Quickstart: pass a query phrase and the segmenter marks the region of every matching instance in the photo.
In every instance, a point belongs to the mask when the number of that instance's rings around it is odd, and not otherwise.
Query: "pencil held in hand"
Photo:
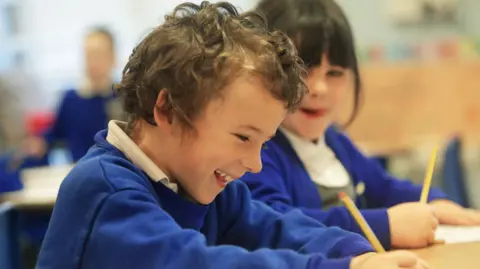
[[[434,171],[436,160],[437,153],[438,149],[439,148],[435,147],[432,152],[427,171],[425,176],[423,188],[421,193],[420,202],[425,204],[427,203],[430,189]]]
[[[346,207],[357,223],[366,237],[369,241],[375,250],[380,253],[385,251],[385,250],[376,236],[358,209],[355,204],[348,195],[347,195],[343,192],[342,192],[338,195],[340,200],[344,203]]]

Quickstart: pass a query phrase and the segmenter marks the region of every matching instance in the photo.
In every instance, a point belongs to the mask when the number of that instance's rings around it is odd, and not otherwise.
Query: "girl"
[[[251,189],[253,197],[265,202],[279,212],[287,212],[294,208],[299,208],[306,214],[330,226],[337,226],[350,231],[361,233],[359,228],[345,208],[341,206],[337,196],[338,192],[343,191],[356,198],[359,207],[364,208],[362,212],[368,222],[385,247],[417,248],[426,246],[434,241],[434,234],[437,224],[468,225],[480,224],[480,213],[466,210],[455,204],[446,200],[446,196],[439,190],[432,189],[429,196],[430,206],[414,202],[420,199],[421,187],[414,185],[407,181],[394,178],[385,172],[375,161],[365,157],[345,135],[333,124],[343,93],[353,80],[354,87],[355,105],[350,122],[357,114],[360,91],[360,80],[352,33],[348,22],[340,7],[333,0],[262,0],[259,4],[257,10],[265,14],[270,29],[283,31],[289,35],[298,47],[299,55],[309,68],[307,82],[310,92],[302,101],[298,110],[294,113],[287,115],[275,137],[268,142],[262,156],[264,168],[259,174],[249,174],[242,178]]]
[[[188,3],[178,6],[165,22],[148,35],[134,50],[124,71],[119,93],[124,99],[124,108],[131,118],[128,122],[111,121],[107,130],[99,132],[95,138],[96,143],[78,163],[62,184],[47,235],[40,253],[37,269],[158,268],[321,268],[325,269],[422,268],[420,259],[407,252],[372,255],[370,246],[361,236],[335,228],[327,228],[297,211],[284,214],[277,213],[262,203],[251,200],[246,186],[240,182],[231,182],[247,171],[257,172],[261,169],[260,152],[262,145],[275,131],[287,112],[299,102],[305,90],[301,76],[302,70],[291,41],[279,32],[267,33],[263,19],[254,13],[239,15],[229,3],[209,4],[204,2],[200,6]]]

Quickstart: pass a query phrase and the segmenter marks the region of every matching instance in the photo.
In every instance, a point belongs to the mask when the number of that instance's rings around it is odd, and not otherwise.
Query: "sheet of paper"
[[[67,165],[63,166],[52,166],[38,167],[26,169],[22,169],[21,176],[25,184],[31,181],[37,182],[39,181],[46,180],[59,181],[61,182],[64,178],[70,171],[73,167],[73,165]]]
[[[467,227],[457,226],[450,226],[440,225],[436,232],[436,240],[445,240],[446,244],[457,243],[476,242],[480,242],[480,226]]]

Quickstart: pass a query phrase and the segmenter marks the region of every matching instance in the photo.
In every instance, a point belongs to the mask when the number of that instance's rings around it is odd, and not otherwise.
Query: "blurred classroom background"
[[[422,182],[432,147],[439,145],[442,150],[433,184],[441,187],[456,201],[466,206],[480,208],[480,27],[480,0],[337,0],[345,10],[353,28],[360,60],[364,91],[363,104],[358,117],[346,130],[353,139],[368,154],[377,158],[391,172],[397,176]],[[65,89],[78,86],[84,75],[83,40],[86,32],[93,26],[104,26],[114,34],[117,62],[112,79],[118,81],[123,67],[133,47],[149,29],[162,22],[164,15],[184,0],[133,0],[0,0],[0,154],[5,154],[20,147],[25,138],[47,128],[52,122],[52,116]],[[24,213],[46,215],[50,212],[59,182],[68,171],[72,160],[70,154],[59,145],[48,153],[49,168],[31,168],[15,173],[22,180],[14,193],[11,189],[2,194],[2,185],[6,184],[0,171],[0,245],[0,269],[32,268],[41,239],[23,238],[19,246],[13,245],[12,230],[21,233],[25,226],[35,226]],[[255,7],[257,0],[229,0],[244,11]],[[24,249],[20,265],[15,261],[15,246]],[[349,114],[350,104],[344,103],[345,114]]]

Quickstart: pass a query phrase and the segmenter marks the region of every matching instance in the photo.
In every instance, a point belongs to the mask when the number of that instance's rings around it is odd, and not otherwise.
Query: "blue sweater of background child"
[[[85,155],[88,150],[94,143],[93,139],[96,133],[101,130],[106,128],[109,120],[108,111],[108,104],[114,97],[113,93],[107,95],[86,97],[79,95],[78,91],[74,90],[68,90],[63,97],[58,108],[55,120],[53,126],[45,133],[44,138],[49,146],[56,142],[60,141],[65,142],[67,148],[72,154],[73,161],[76,161]]]
[[[248,174],[241,178],[249,187],[252,192],[252,197],[266,203],[279,212],[288,212],[295,208],[300,208],[305,214],[318,220],[328,226],[338,226],[344,229],[362,234],[361,230],[349,213],[344,207],[334,207],[328,210],[322,210],[322,200],[315,184],[310,177],[306,169],[288,140],[282,132],[278,131],[275,137],[267,143],[262,153],[263,170],[257,174]],[[363,155],[347,137],[333,126],[327,129],[325,136],[326,145],[330,147],[349,174],[354,185],[364,184],[364,193],[356,198],[357,206],[365,209],[361,212],[385,248],[391,248],[389,222],[386,208],[390,207],[403,202],[419,201],[422,186],[414,185],[410,181],[397,179],[388,174],[376,161]],[[432,188],[428,200],[446,198],[445,194],[438,189]]]
[[[96,145],[77,164],[62,184],[47,233],[39,255],[37,269],[96,269],[100,268],[151,269],[159,268],[182,269],[186,268],[207,269],[241,268],[250,269],[260,268],[285,269],[297,268],[326,269],[348,269],[351,257],[373,250],[364,237],[336,228],[328,228],[296,210],[281,215],[263,203],[251,200],[248,188],[240,181],[230,183],[222,193],[209,205],[201,205],[185,199],[161,183],[152,181],[118,150],[106,141],[106,131],[102,131],[95,137]]]

